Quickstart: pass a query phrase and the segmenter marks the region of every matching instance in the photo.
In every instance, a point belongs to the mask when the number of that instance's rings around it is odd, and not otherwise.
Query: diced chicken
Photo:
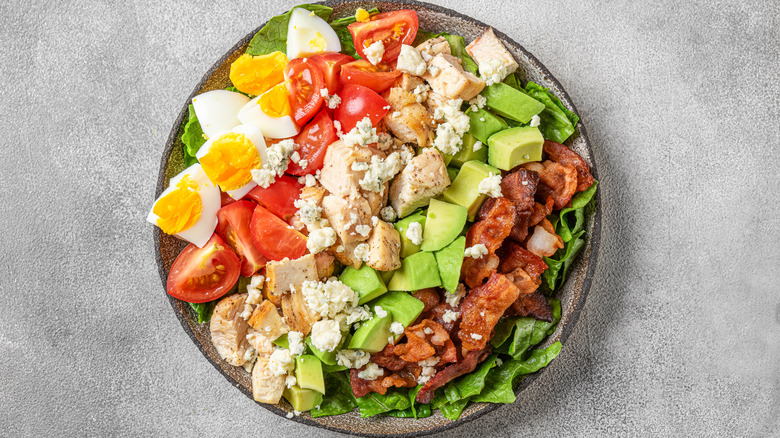
[[[329,194],[322,200],[322,216],[327,219],[337,235],[339,241],[344,245],[359,242],[365,241],[368,237],[357,232],[357,227],[365,225],[371,226],[371,208],[368,202],[365,198],[359,196],[351,197],[342,197]]]
[[[333,275],[335,267],[334,261],[335,259],[333,255],[326,251],[323,251],[314,255],[317,269],[317,275],[320,280],[326,279]]]
[[[420,53],[424,60],[428,61],[440,53],[451,55],[451,48],[447,40],[442,36],[430,39],[417,46],[416,48]]]
[[[485,65],[492,60],[499,60],[505,69],[507,74],[512,73],[518,69],[518,64],[512,55],[496,36],[492,28],[490,28],[465,48],[469,54],[479,66]]]
[[[248,293],[232,295],[222,299],[216,306],[210,322],[210,329],[212,342],[220,356],[231,365],[240,366],[245,363],[245,353],[250,346],[246,338],[249,325],[241,315],[244,309]]]
[[[374,228],[370,237],[367,242],[369,246],[369,253],[367,265],[379,271],[389,271],[397,269],[401,267],[400,254],[400,236],[397,230],[390,224],[380,220]]]
[[[355,256],[354,252],[356,248],[359,244],[365,242],[354,242],[346,244],[342,244],[339,242],[337,242],[336,247],[342,246],[342,251],[335,250],[334,254],[337,260],[345,266],[349,266],[355,269],[359,269],[364,261]]]
[[[249,325],[262,335],[272,341],[276,339],[283,334],[288,332],[288,328],[281,318],[275,305],[268,300],[264,300],[259,306],[257,306],[248,321]]]
[[[406,216],[417,208],[427,205],[432,197],[440,195],[451,183],[442,155],[435,148],[426,148],[423,153],[415,157],[411,161],[395,179],[390,188],[390,202],[400,218]]]
[[[327,190],[319,185],[309,187],[303,187],[299,196],[299,199],[307,201],[310,200],[319,205],[327,194]]]
[[[421,104],[415,102],[402,108],[389,112],[384,119],[388,128],[396,137],[405,142],[415,143],[421,147],[426,147],[434,140],[435,124],[433,118],[426,108]]]
[[[484,89],[485,85],[485,81],[471,73],[464,71],[458,59],[450,55],[440,53],[428,62],[428,70],[423,77],[430,85],[433,91],[442,95],[450,99],[460,98],[464,100],[468,100],[474,97]]]
[[[263,289],[265,297],[278,307],[281,303],[281,297],[293,288],[299,288],[304,281],[318,281],[316,263],[313,255],[307,254],[298,259],[292,260],[286,259],[279,261],[269,261],[266,266],[266,278]]]
[[[441,107],[447,104],[450,99],[438,93],[432,91],[428,93],[428,96],[424,104],[430,113],[434,113],[436,108]]]
[[[262,357],[257,359],[252,371],[252,391],[254,400],[263,403],[275,404],[279,402],[285,388],[285,376],[281,375],[277,376],[269,370],[269,359]]]
[[[299,331],[305,336],[309,334],[314,323],[320,319],[320,315],[311,311],[305,301],[300,287],[297,287],[296,289],[287,293],[282,296],[282,302],[281,307],[287,324],[291,331]]]
[[[327,150],[324,160],[324,164],[320,176],[320,181],[323,187],[333,194],[341,197],[356,196],[360,191],[359,180],[363,178],[365,171],[353,170],[352,165],[357,162],[370,163],[372,152],[369,148],[354,146],[348,146],[340,140],[330,145]]]
[[[380,211],[387,203],[389,189],[389,182],[385,182],[381,191],[380,192],[364,191],[364,197],[368,203],[371,216],[379,216]]]
[[[250,326],[247,333],[246,338],[252,348],[254,348],[257,354],[257,357],[269,357],[273,353],[274,347],[271,340]]]

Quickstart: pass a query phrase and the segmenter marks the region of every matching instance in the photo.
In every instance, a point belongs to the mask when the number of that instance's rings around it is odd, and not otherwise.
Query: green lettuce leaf
[[[412,45],[416,46],[430,39],[435,38],[442,35],[441,33],[434,33],[426,31],[422,29],[418,29],[415,39]]]
[[[231,85],[231,86],[226,87],[225,90],[238,93],[243,94],[248,97],[253,97],[253,96],[247,93],[243,92],[239,90],[234,86]]]
[[[411,408],[411,403],[408,394],[408,389],[405,388],[401,389],[391,389],[384,395],[372,392],[362,397],[356,399],[361,417],[365,418],[396,410],[405,410]]]
[[[466,47],[465,40],[462,36],[443,33],[442,35],[447,40],[450,45],[452,55],[461,59],[464,70],[476,74],[479,70],[477,65],[468,53],[465,48]]]
[[[494,346],[494,351],[510,355],[515,359],[519,358],[533,346],[539,343],[547,336],[553,332],[559,321],[561,316],[561,304],[559,300],[550,297],[548,300],[552,309],[553,319],[552,323],[527,317],[516,317],[502,318],[496,326],[496,334],[490,343]]]
[[[562,347],[561,342],[556,342],[545,349],[533,350],[527,358],[523,359],[515,359],[505,362],[498,367],[492,370],[487,379],[485,387],[479,395],[472,397],[471,401],[478,402],[501,403],[512,403],[515,401],[514,384],[519,377],[525,375],[533,373],[546,366],[558,355]]]
[[[204,303],[188,303],[191,307],[196,313],[198,318],[198,325],[210,321],[214,309],[218,301],[217,299],[213,301]]]
[[[467,398],[454,402],[445,404],[439,407],[440,410],[443,416],[451,420],[457,420],[469,402],[470,400]]]
[[[519,79],[515,73],[510,73],[512,74],[507,75],[503,82],[504,83],[511,86],[512,87],[521,92],[526,93],[524,89],[523,89]]]
[[[549,89],[529,81],[526,85],[525,91],[528,95],[545,104],[545,108],[539,115],[540,119],[540,124],[539,128],[545,138],[562,144],[569,136],[575,132],[575,126],[579,119],[577,115],[565,108],[559,99],[551,93]]]
[[[253,37],[248,46],[246,53],[255,56],[267,54],[277,51],[286,52],[286,45],[288,25],[292,10],[284,14],[271,18],[265,26]],[[324,20],[328,20],[333,9],[327,6],[312,4],[302,4],[294,8],[303,8],[313,12]]]
[[[348,25],[357,21],[354,15],[333,20],[330,24],[338,36],[341,43],[341,52],[350,56],[356,59],[360,59],[360,57],[357,53],[352,36],[348,29]],[[380,12],[377,8],[373,8],[367,11],[371,16]]]
[[[582,192],[577,193],[572,199],[571,206],[561,210],[558,216],[559,222],[555,225],[557,234],[566,242],[570,241],[574,235],[583,229],[584,225],[584,209],[591,201],[596,191],[599,181],[595,181],[589,188]]]
[[[344,372],[329,373],[325,377],[325,394],[319,407],[310,411],[311,415],[315,418],[327,416],[344,414],[353,410],[358,404],[352,392],[348,375]]]
[[[410,407],[404,410],[397,410],[388,412],[387,415],[402,418],[408,418],[412,417],[416,419],[428,417],[432,414],[431,406],[427,404],[418,404],[415,399],[417,394],[423,385],[418,385],[418,386],[410,390],[408,395],[411,405]]]
[[[184,127],[184,131],[181,138],[183,145],[183,149],[186,163],[188,167],[198,161],[195,158],[195,157],[199,149],[206,141],[203,135],[203,132],[196,115],[193,105],[188,105],[188,120]]]
[[[584,247],[586,241],[582,237],[586,231],[582,230],[573,236],[569,242],[566,242],[564,248],[560,249],[551,257],[543,257],[548,267],[542,275],[543,283],[550,291],[554,291],[565,282],[568,269],[575,259],[580,250]]]

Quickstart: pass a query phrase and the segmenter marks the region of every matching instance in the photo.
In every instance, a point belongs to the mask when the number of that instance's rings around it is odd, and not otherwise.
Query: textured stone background
[[[513,404],[455,431],[464,436],[604,436],[609,435],[780,436],[780,236],[778,147],[780,143],[780,9],[775,1],[661,2],[502,2],[486,8],[482,2],[446,2],[447,6],[500,28],[539,57],[568,90],[588,128],[600,169],[604,221],[601,260],[593,288],[577,327],[557,361]],[[151,202],[163,143],[180,107],[204,71],[235,42],[260,23],[295,4],[289,1],[167,2],[137,1],[7,2],[0,3],[0,114],[3,130],[0,160],[0,216],[4,224],[0,317],[0,436],[266,436],[298,436],[316,431],[272,415],[231,387],[201,355],[180,327],[160,289],[146,214]]]

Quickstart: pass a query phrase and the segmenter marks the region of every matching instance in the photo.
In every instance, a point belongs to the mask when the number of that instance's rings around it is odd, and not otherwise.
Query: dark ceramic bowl
[[[314,418],[305,413],[292,419],[297,422],[339,432],[369,436],[419,436],[446,430],[476,419],[488,412],[498,409],[502,405],[478,403],[469,406],[457,421],[446,419],[438,411],[431,417],[417,420],[404,418],[380,417],[361,419],[357,412],[332,417]],[[543,347],[557,341],[565,343],[575,324],[590,287],[597,261],[600,233],[600,205],[598,191],[595,202],[587,213],[587,244],[572,267],[566,285],[555,295],[562,302],[562,317],[555,332],[544,342]],[[157,186],[156,197],[166,188],[170,178],[185,168],[181,140],[188,104],[193,96],[211,90],[224,88],[229,85],[228,73],[230,64],[245,51],[246,45],[264,24],[250,32],[215,63],[196,86],[189,99],[185,102],[168,138],[162,157]],[[417,12],[421,29],[434,32],[446,32],[462,35],[470,42],[486,29],[488,25],[443,7],[415,1],[397,2],[328,1],[323,3],[334,8],[333,18],[352,15],[357,7],[377,7],[382,11],[412,9]],[[251,398],[250,374],[239,367],[231,366],[221,359],[210,341],[208,324],[198,325],[194,313],[186,303],[168,296],[173,309],[183,328],[214,367],[218,369],[230,383]],[[517,72],[523,83],[531,80],[552,90],[566,106],[576,112],[575,106],[560,84],[535,57],[503,33],[495,32],[521,65]],[[162,233],[155,226],[153,234],[159,271],[164,291],[168,273],[173,262],[185,245],[182,241]],[[597,174],[590,144],[581,121],[575,133],[566,143],[590,164],[595,178]],[[293,409],[283,400],[279,406],[259,404],[279,416],[285,415]],[[517,394],[530,385],[543,370],[525,378],[517,389]],[[268,16],[286,11],[268,11]]]

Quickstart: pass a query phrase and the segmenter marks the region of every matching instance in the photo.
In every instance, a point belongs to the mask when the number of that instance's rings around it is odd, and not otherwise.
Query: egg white
[[[218,139],[223,135],[231,132],[245,135],[250,140],[257,150],[263,164],[267,162],[267,152],[265,140],[263,134],[260,129],[255,126],[246,124],[242,124],[226,132],[221,132],[216,135],[203,144],[196,155],[198,160],[209,152],[214,140]],[[242,198],[257,185],[254,181],[250,182],[238,189],[225,191],[232,199],[239,200]]]
[[[307,10],[302,8],[297,8],[292,11],[288,25],[287,42],[287,55],[290,60],[297,58],[302,54],[311,54],[325,52],[341,52],[341,45],[338,36],[331,26],[323,19]],[[318,32],[325,42],[324,47],[314,47],[309,43],[317,37]]]
[[[263,95],[256,97],[248,102],[238,113],[238,118],[244,125],[251,125],[259,128],[264,136],[270,138],[288,138],[294,136],[299,132],[299,128],[290,115],[279,117],[272,117],[265,113],[258,102]]]
[[[230,130],[241,124],[237,116],[240,109],[251,99],[243,94],[226,90],[214,90],[198,95],[191,100],[199,123],[205,135],[210,138],[221,132]]]
[[[199,219],[189,228],[177,234],[176,237],[192,243],[199,247],[203,247],[211,237],[215,229],[217,223],[217,219],[216,215],[221,206],[220,190],[212,184],[199,163],[195,163],[171,179],[169,185],[155,201],[155,205],[163,197],[173,191],[180,180],[186,175],[196,182],[202,205],[202,210]],[[155,215],[152,209],[147,217],[147,221],[155,225],[158,225],[159,216]]]

